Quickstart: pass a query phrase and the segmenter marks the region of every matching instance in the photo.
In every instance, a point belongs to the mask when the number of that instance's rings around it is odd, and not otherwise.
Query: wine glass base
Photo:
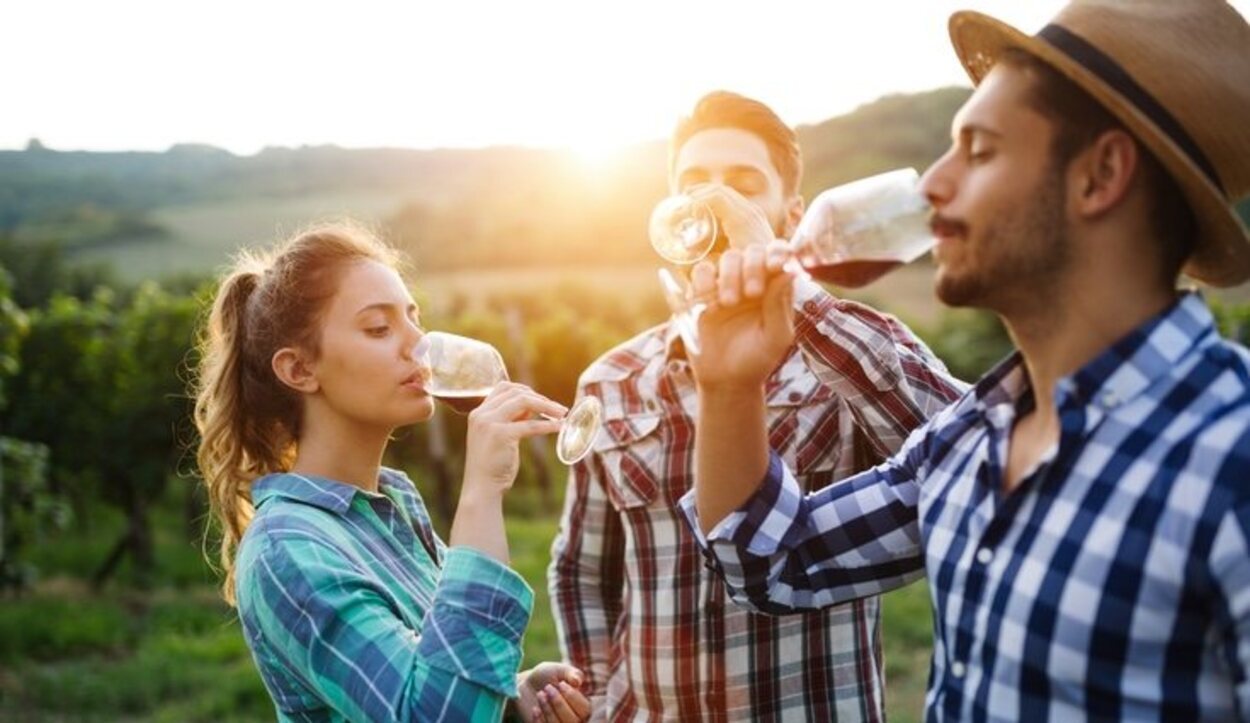
[[[572,465],[579,461],[593,448],[593,444],[602,427],[603,405],[597,397],[585,396],[570,409],[561,426],[556,442],[557,457],[563,464]]]

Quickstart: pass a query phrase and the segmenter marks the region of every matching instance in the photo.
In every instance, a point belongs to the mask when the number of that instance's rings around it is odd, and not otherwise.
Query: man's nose
[[[950,161],[953,153],[948,152],[933,163],[922,176],[919,183],[919,188],[921,192],[935,208],[939,208],[950,201],[955,189],[954,180],[951,176]]]

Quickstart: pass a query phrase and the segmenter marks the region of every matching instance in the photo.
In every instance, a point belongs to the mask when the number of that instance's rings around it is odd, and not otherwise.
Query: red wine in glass
[[[489,390],[482,393],[474,391],[443,391],[431,395],[458,414],[467,415],[483,403]]]
[[[897,259],[866,259],[855,259],[803,267],[816,280],[845,288],[860,288],[867,285],[904,263]]]

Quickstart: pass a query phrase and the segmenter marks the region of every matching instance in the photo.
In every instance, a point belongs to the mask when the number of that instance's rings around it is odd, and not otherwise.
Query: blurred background
[[[221,603],[205,550],[215,550],[194,460],[187,381],[196,361],[193,341],[216,275],[240,247],[266,245],[320,219],[353,218],[371,225],[409,255],[426,326],[484,338],[502,350],[515,376],[568,403],[580,372],[603,351],[665,318],[645,229],[649,209],[665,195],[666,133],[701,94],[722,87],[760,98],[797,126],[806,164],[804,197],[841,182],[902,165],[922,169],[946,150],[952,115],[970,92],[945,36],[945,18],[959,2],[880,0],[869,7],[798,2],[748,3],[461,3],[450,9],[363,1],[348,6],[49,2],[0,10],[6,108],[0,116],[0,720],[267,720],[274,716],[231,610]],[[972,380],[1008,352],[1009,341],[992,315],[943,309],[932,298],[930,265],[922,260],[853,295],[902,318],[963,378]],[[527,663],[559,657],[546,596],[545,570],[564,492],[565,472],[548,445],[527,450],[520,481],[506,502],[515,563],[539,597],[526,645]],[[927,589],[922,582],[886,597],[888,709],[893,720],[919,720],[931,646]],[[442,412],[435,423],[399,432],[386,461],[411,473],[446,533],[462,463],[463,418]],[[1250,286],[1207,292],[1227,335],[1250,341]],[[1061,3],[965,2],[1034,32]]]

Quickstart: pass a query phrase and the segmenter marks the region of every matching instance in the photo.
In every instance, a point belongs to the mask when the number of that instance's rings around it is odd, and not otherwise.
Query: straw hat
[[[1187,198],[1198,222],[1197,248],[1184,269],[1187,275],[1215,286],[1231,286],[1250,279],[1250,237],[1231,206],[1250,192],[1250,25],[1224,0],[1074,0],[1034,37],[988,16],[970,11],[957,12],[950,18],[949,31],[957,54],[974,83],[979,83],[1005,48],[1016,46],[1058,69],[1114,114],[1168,168]]]

